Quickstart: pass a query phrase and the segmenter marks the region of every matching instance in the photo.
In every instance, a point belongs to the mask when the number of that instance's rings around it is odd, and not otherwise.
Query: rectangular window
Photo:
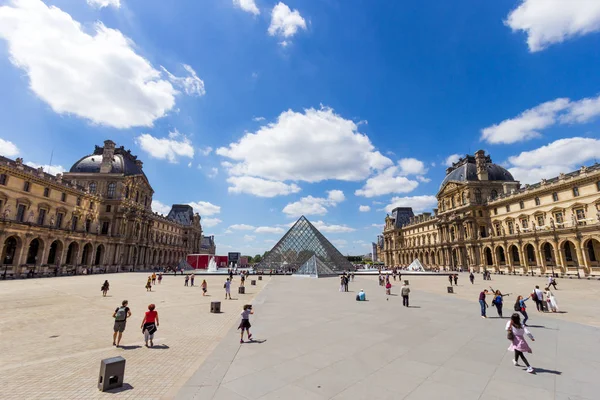
[[[555,213],[555,219],[558,224],[563,223],[563,221],[564,221],[562,212],[559,212]]]
[[[528,229],[528,220],[526,219],[522,219],[521,222],[522,226],[524,229]]]
[[[26,181],[25,180],[23,189],[25,192],[29,192],[30,190],[30,182]]]
[[[600,181],[598,181],[597,184],[597,191],[600,191]],[[0,184],[2,184],[2,178],[0,175]]]
[[[76,201],[76,205],[79,206],[81,206],[81,199],[79,196]]]
[[[62,202],[66,202],[67,195],[65,194],[67,193],[62,193],[61,196],[61,200]]]
[[[519,206],[520,204],[520,209],[524,209],[525,207],[524,202],[522,201],[520,201]]]
[[[498,213],[498,209],[496,208],[494,208],[494,215],[497,215]]]
[[[578,187],[573,187],[573,195],[574,197],[578,197],[579,195],[579,191]]]
[[[17,210],[16,221],[21,222],[25,221],[24,220],[26,208],[26,206],[22,204],[19,204]]]
[[[91,226],[91,221],[90,219],[86,219],[85,226],[85,232],[90,232]]]
[[[93,210],[94,209],[94,205],[95,205],[93,201],[91,201],[89,207],[90,210]]]
[[[510,205],[507,205],[506,208],[506,212],[510,212]]]
[[[578,221],[580,220],[584,220],[586,218],[584,209],[577,209],[576,212],[576,217]]]
[[[106,205],[106,212],[111,212],[111,205]]]
[[[56,228],[61,228],[62,226],[64,215],[63,213],[57,213],[56,218]]]
[[[481,191],[480,193],[479,191],[475,193],[475,200],[477,204],[481,204],[482,202],[482,198]]]
[[[557,191],[556,193],[555,191],[552,195],[553,201],[555,202],[559,200],[558,195]]]
[[[538,206],[541,204],[539,197],[536,197],[535,200],[535,205]]]
[[[72,217],[71,226],[71,230],[76,231],[77,226],[78,222],[78,217],[74,216]]]
[[[44,225],[46,215],[47,211],[44,209],[40,209],[39,212],[38,219],[37,223],[39,224],[37,225]]]
[[[3,200],[0,200],[0,212],[2,212]],[[1,217],[1,213],[0,215]]]
[[[48,188],[44,188],[44,191],[43,196],[45,197],[49,197],[50,191],[50,189]]]
[[[544,217],[540,215],[540,216],[537,217],[537,223],[539,227],[544,226]]]
[[[510,234],[514,234],[514,226],[513,222],[509,221],[508,224],[509,235]]]
[[[110,182],[112,183],[109,183],[107,191],[107,198],[109,199],[113,199],[115,196],[116,189],[116,185],[114,182]]]
[[[6,174],[0,174],[0,185],[6,185],[7,183],[7,179],[8,179]],[[599,184],[599,189],[600,187],[600,181]]]
[[[107,221],[105,221],[102,223],[101,234],[106,235],[108,234],[109,228],[109,222]]]

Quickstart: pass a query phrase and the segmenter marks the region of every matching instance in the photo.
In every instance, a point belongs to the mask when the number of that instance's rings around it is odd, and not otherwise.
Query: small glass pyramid
[[[294,274],[299,275],[308,275],[314,277],[336,276],[338,275],[314,255],[310,259],[305,262]]]
[[[296,272],[303,268],[308,261],[314,257],[315,261],[314,268],[308,264],[306,266],[307,270],[311,270],[322,271],[321,274],[326,275],[336,274],[336,272],[350,271],[355,269],[353,265],[303,216],[297,221],[264,258],[257,268],[264,270],[268,270],[272,269]]]

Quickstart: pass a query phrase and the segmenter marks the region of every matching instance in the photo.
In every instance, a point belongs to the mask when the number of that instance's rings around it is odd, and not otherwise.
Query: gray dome
[[[458,166],[445,177],[440,186],[441,189],[446,183],[452,181],[478,181],[477,170],[476,165],[473,163],[467,162]],[[496,164],[490,163],[486,165],[488,176],[488,181],[515,181],[511,173],[504,168]]]
[[[112,167],[110,173],[129,175],[137,175],[144,174],[142,170],[141,166],[136,165],[135,161],[123,156],[122,154],[114,154],[112,162]],[[70,170],[71,173],[99,173],[102,161],[102,155],[89,155],[82,158],[73,165]]]

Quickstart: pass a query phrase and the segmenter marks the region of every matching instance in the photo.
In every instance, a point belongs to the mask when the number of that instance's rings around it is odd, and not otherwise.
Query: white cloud
[[[26,165],[37,169],[38,168],[42,167],[44,172],[49,173],[47,174],[55,175],[59,173],[63,173],[67,171],[63,166],[59,165],[46,165],[38,164],[31,162],[25,162]]]
[[[275,240],[271,239],[265,239],[264,242],[267,243],[275,243]]]
[[[557,176],[561,173],[568,173],[593,160],[600,158],[600,140],[590,138],[574,137],[572,138],[560,139],[541,147],[531,151],[525,151],[516,156],[509,157],[508,161],[512,166],[509,170],[514,178],[524,183],[534,183],[539,182],[542,178],[549,179]]]
[[[202,218],[201,221],[203,227],[213,227],[217,225],[223,221],[217,218]]]
[[[233,0],[233,4],[238,7],[244,11],[251,13],[255,15],[259,15],[260,11],[257,6],[255,2],[255,0]]]
[[[546,102],[525,111],[515,118],[505,120],[498,124],[483,129],[481,139],[493,144],[503,143],[508,144],[531,139],[541,136],[539,131],[550,127],[558,123],[565,124],[587,123],[600,115],[600,96],[590,98],[586,98],[576,101],[572,101],[567,98],[560,98]]]
[[[298,217],[302,215],[322,215],[326,214],[328,210],[327,207],[334,206],[345,200],[345,196],[341,190],[332,190],[327,192],[329,197],[323,198],[309,196],[301,198],[299,201],[287,204],[282,211],[289,216],[294,217]]]
[[[384,224],[377,224],[373,223],[371,226],[371,227],[380,228],[380,229],[384,227],[386,225]]]
[[[244,235],[243,240],[247,242],[254,241],[256,237],[257,236],[249,235]]]
[[[353,228],[349,227],[345,225],[338,225],[332,224],[330,225],[320,220],[318,221],[311,221],[311,222],[319,231],[327,233],[342,233],[353,232],[356,230]]]
[[[338,247],[345,247],[347,243],[347,241],[343,239],[334,239],[330,242]]]
[[[55,6],[48,6],[39,0],[9,0],[10,5],[0,7],[0,38],[7,40],[11,62],[27,74],[31,90],[58,114],[72,114],[96,123],[117,128],[129,128],[135,126],[152,126],[155,120],[164,116],[175,104],[176,91],[170,82],[161,78],[161,73],[152,66],[150,62],[135,52],[135,44],[118,30],[107,28],[100,22],[94,23],[91,34],[86,33],[80,24],[68,14]]]
[[[201,96],[206,94],[205,87],[203,80],[199,78],[193,68],[187,64],[183,64],[183,68],[187,71],[188,75],[184,77],[178,77],[169,72],[165,67],[161,66],[162,70],[166,73],[168,78],[174,85],[183,89],[186,94],[193,96]]]
[[[510,12],[505,23],[514,31],[521,30],[527,32],[527,41],[530,52],[540,51],[553,44],[562,42],[571,38],[599,31],[600,27],[600,2],[596,0],[523,0],[519,7]]]
[[[254,117],[252,120],[256,122],[260,122],[265,120],[265,117]]]
[[[379,174],[368,179],[363,187],[355,191],[355,195],[360,196],[369,197],[367,198],[393,193],[407,193],[413,191],[418,186],[418,182],[400,175],[401,173],[399,167],[394,166],[388,168]]]
[[[420,195],[422,196],[402,197],[393,197],[390,204],[385,207],[384,210],[389,213],[396,207],[412,207],[414,213],[418,213],[428,211],[437,206],[437,200],[435,196],[427,195]]]
[[[121,5],[120,0],[87,0],[88,5],[98,8],[102,8],[110,6],[114,7],[118,9]]]
[[[265,197],[269,198],[281,195],[286,195],[299,192],[301,188],[295,184],[288,184],[281,182],[246,176],[232,176],[227,179],[227,182],[231,185],[228,189],[228,193],[245,193],[254,195],[260,197]]]
[[[391,165],[392,161],[375,150],[368,137],[360,133],[356,124],[334,113],[332,109],[324,107],[318,110],[310,108],[303,113],[298,113],[291,110],[281,113],[276,122],[262,126],[256,133],[247,133],[239,141],[228,146],[217,149],[217,154],[231,159],[235,163],[229,163],[229,173],[234,176],[246,176],[257,177],[274,181],[296,181],[317,182],[330,179],[353,181],[365,179],[374,171]]]
[[[200,153],[205,156],[208,156],[213,150],[213,148],[209,146],[205,146],[207,147],[199,148]]]
[[[398,161],[398,165],[400,168],[400,174],[405,176],[410,175],[423,175],[428,172],[423,162],[414,158],[403,158]]]
[[[188,168],[191,168],[192,166],[192,162],[189,162],[188,164]]]
[[[172,163],[176,163],[178,158],[181,157],[193,158],[194,154],[194,148],[190,140],[176,130],[169,133],[168,138],[156,138],[149,134],[142,134],[135,139],[135,142],[152,157],[160,159],[165,159]]]
[[[194,210],[194,212],[198,213],[202,217],[215,215],[220,213],[221,207],[205,201],[199,201],[197,202],[192,202],[188,203]]]
[[[449,156],[448,156],[444,162],[445,165],[449,167],[451,167],[453,164],[454,163],[458,162],[461,157],[459,154],[453,154]]]
[[[229,229],[234,230],[253,230],[257,229],[254,226],[245,224],[236,224],[229,226]]]
[[[431,179],[429,178],[427,178],[423,176],[418,176],[416,177],[417,181],[424,183],[427,183],[431,181]]]
[[[0,155],[2,155],[6,157],[13,157],[19,154],[19,150],[17,146],[11,142],[0,138]]]
[[[219,171],[218,168],[214,167],[212,167],[210,171],[207,175],[210,178],[215,178],[218,174]]]
[[[283,40],[278,43],[278,44],[284,48],[288,47],[291,43],[291,41]]]
[[[153,211],[154,212],[158,212],[159,214],[168,215],[171,209],[171,206],[169,206],[157,200],[152,200],[151,207]]]
[[[255,233],[266,233],[277,234],[281,234],[285,232],[284,229],[283,229],[279,227],[274,227],[262,226],[264,227],[259,227],[255,229]]]
[[[306,30],[306,21],[300,14],[298,10],[292,10],[285,4],[280,2],[272,9],[271,18],[271,22],[267,32],[272,36],[278,35],[286,38],[294,36],[300,28],[301,29]]]
[[[370,206],[366,205],[360,205],[359,207],[359,211],[362,212],[369,212],[371,210]]]

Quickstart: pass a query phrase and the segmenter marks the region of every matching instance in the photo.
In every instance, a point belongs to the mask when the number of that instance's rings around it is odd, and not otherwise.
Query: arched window
[[[466,192],[463,192],[462,195],[462,203],[464,206],[467,202],[467,199]]]
[[[482,202],[482,196],[481,191],[480,189],[476,189],[475,192],[475,201],[477,204],[481,204]]]
[[[535,205],[538,206],[541,204],[540,198],[538,197],[536,197],[535,200]]]
[[[496,199],[498,196],[498,194],[496,190],[494,188],[491,192],[491,199]]]
[[[96,182],[91,182],[89,185],[89,192],[92,194],[96,194],[97,189],[97,185]]]
[[[126,200],[128,197],[129,199],[129,190],[130,192],[129,186],[126,186],[125,195]]]
[[[107,198],[109,199],[113,199],[115,196],[116,188],[116,184],[115,182],[111,182],[108,184],[107,193]]]

